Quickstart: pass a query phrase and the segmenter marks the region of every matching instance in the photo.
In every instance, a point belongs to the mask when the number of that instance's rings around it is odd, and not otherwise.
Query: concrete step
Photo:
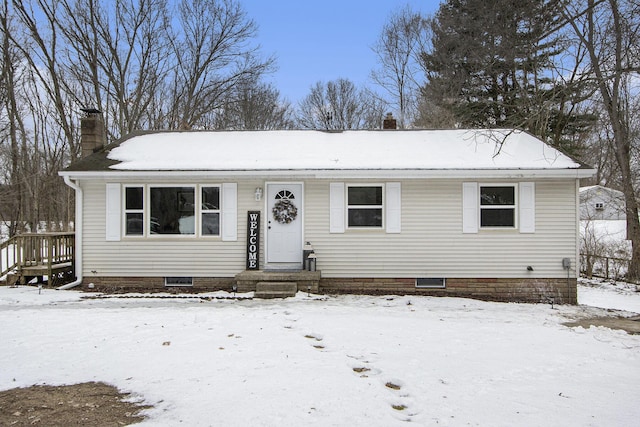
[[[254,298],[283,298],[295,296],[297,289],[297,282],[267,282],[263,281],[256,284],[256,290],[254,294]]]
[[[288,271],[274,271],[252,270],[247,270],[240,273],[235,276],[236,284],[238,292],[247,292],[256,291],[256,284],[260,282],[293,282],[297,283],[297,287],[301,290],[307,291],[307,289],[314,293],[318,293],[321,276],[321,271],[311,272],[303,270],[294,272]]]
[[[297,282],[281,281],[261,281],[256,284],[256,291],[276,291],[297,292]]]
[[[254,298],[259,299],[265,299],[288,298],[294,296],[289,293],[283,292],[255,292],[254,294]]]

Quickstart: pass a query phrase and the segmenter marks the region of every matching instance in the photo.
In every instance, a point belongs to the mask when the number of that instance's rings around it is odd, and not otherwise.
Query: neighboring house
[[[60,173],[76,191],[78,282],[98,288],[138,288],[163,289],[170,285],[189,285],[195,290],[232,289],[238,275],[250,266],[266,270],[297,270],[303,267],[304,241],[312,244],[320,277],[318,291],[326,293],[370,293],[447,295],[511,301],[538,301],[553,297],[556,302],[576,303],[576,261],[578,257],[578,180],[595,172],[521,131],[443,130],[393,130],[333,132],[290,130],[282,131],[204,131],[135,133],[101,149],[88,149],[89,154]]]
[[[627,273],[628,260],[631,255],[631,242],[627,240],[626,205],[623,192],[598,185],[580,188],[580,228],[581,234],[580,249],[582,256],[582,266],[585,276],[600,275],[607,278],[618,278],[623,276]]]
[[[579,191],[580,195],[580,220],[626,220],[626,205],[623,192],[599,185],[593,185],[595,186],[581,187]]]

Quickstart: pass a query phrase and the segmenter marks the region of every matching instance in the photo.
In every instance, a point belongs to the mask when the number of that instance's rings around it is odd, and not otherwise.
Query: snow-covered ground
[[[609,309],[627,310],[631,312],[640,313],[640,286],[622,282],[614,282],[603,279],[591,279],[581,278],[578,290],[580,304],[585,305]]]
[[[67,384],[101,380],[133,393],[133,397],[154,405],[144,426],[310,426],[390,426],[397,425],[482,426],[626,426],[637,425],[640,415],[640,336],[602,327],[566,327],[562,323],[579,317],[621,314],[632,317],[631,312],[612,312],[591,306],[623,308],[640,312],[639,295],[632,291],[620,293],[608,287],[580,286],[580,306],[563,306],[493,303],[453,298],[344,296],[322,297],[301,293],[287,300],[252,300],[180,298],[122,298],[82,299],[88,295],[79,292],[0,287],[0,390],[35,384]]]
[[[616,244],[629,244],[626,241],[626,220],[582,220],[580,223],[580,228],[581,236],[589,235],[594,239],[603,244],[615,243]]]

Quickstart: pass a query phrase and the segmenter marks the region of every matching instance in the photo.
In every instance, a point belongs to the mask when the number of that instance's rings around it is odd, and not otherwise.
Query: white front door
[[[267,236],[266,247],[268,268],[302,268],[302,253],[303,195],[303,183],[267,183],[266,200],[267,210],[266,214]]]

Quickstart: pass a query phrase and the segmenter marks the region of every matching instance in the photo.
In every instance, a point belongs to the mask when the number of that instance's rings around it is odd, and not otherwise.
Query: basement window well
[[[174,286],[193,286],[193,278],[191,277],[165,277],[165,286],[169,287]]]
[[[417,288],[430,288],[441,289],[446,287],[446,283],[445,278],[417,278],[415,286]]]

